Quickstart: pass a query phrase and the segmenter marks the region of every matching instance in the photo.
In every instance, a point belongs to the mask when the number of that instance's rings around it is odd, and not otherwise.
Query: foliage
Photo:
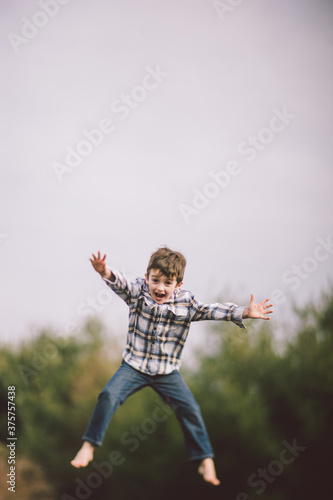
[[[182,435],[176,418],[151,389],[144,389],[130,398],[117,412],[113,418],[102,447],[96,451],[94,465],[77,471],[68,464],[81,444],[81,438],[95,405],[98,394],[118,367],[122,355],[106,335],[103,325],[96,321],[89,321],[78,334],[62,341],[51,331],[43,331],[34,339],[24,343],[15,350],[3,345],[0,354],[0,380],[1,430],[7,427],[7,386],[16,386],[17,461],[35,468],[36,486],[43,487],[45,499],[78,500],[78,487],[85,498],[121,500],[183,498],[227,498],[231,500],[259,499],[264,500],[303,500],[326,497],[330,490],[329,477],[330,453],[333,443],[333,434],[330,428],[333,416],[333,293],[323,295],[320,307],[310,304],[296,312],[298,319],[296,331],[285,333],[290,338],[282,353],[275,348],[274,323],[250,322],[246,332],[224,323],[207,323],[207,340],[214,347],[209,354],[198,353],[196,373],[186,372],[184,377],[200,405],[216,455],[216,467],[223,484],[217,488],[205,484],[196,473],[196,465],[187,464]],[[39,498],[36,490],[27,490],[22,479],[16,486],[26,493],[16,496],[21,499]],[[1,446],[1,476],[6,468],[5,446]],[[154,419],[156,406],[165,417],[162,421]],[[5,431],[1,438],[5,445]]]

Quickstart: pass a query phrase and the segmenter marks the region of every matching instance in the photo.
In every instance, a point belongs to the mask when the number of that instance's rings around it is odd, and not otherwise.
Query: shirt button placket
[[[157,305],[157,313],[155,322],[152,334],[152,346],[156,345],[155,344],[156,340],[156,336],[158,324],[160,320],[161,313],[159,308]],[[154,351],[154,346],[153,348]]]

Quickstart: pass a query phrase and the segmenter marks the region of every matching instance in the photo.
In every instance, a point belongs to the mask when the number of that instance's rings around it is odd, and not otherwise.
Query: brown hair
[[[173,278],[177,280],[177,284],[182,282],[186,264],[186,260],[184,256],[179,252],[171,250],[166,246],[160,248],[151,255],[148,265],[147,270],[147,276],[149,277],[150,270],[154,269],[158,269],[163,274],[169,278]]]

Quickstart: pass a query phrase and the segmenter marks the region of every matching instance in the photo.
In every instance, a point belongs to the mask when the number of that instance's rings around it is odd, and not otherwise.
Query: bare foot
[[[84,441],[83,445],[82,446],[75,457],[71,462],[72,465],[77,468],[84,467],[86,467],[91,460],[92,462],[94,451],[94,447],[90,442]]]
[[[217,479],[216,474],[214,462],[212,458],[205,458],[201,463],[198,469],[199,474],[201,474],[206,482],[208,482],[216,486],[220,484],[220,481]]]

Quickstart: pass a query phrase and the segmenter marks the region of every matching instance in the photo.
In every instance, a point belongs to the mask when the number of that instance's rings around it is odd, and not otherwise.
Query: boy
[[[245,328],[242,320],[246,318],[259,318],[267,320],[272,312],[272,304],[267,305],[268,299],[256,305],[252,294],[248,307],[239,307],[233,303],[217,304],[204,304],[196,300],[191,292],[181,289],[186,260],[181,253],[172,251],[166,247],[162,247],[151,255],[145,278],[138,278],[131,283],[121,272],[107,268],[105,254],[102,258],[100,252],[90,260],[94,268],[101,276],[109,287],[129,305],[129,324],[126,347],[123,356],[122,364],[99,395],[96,407],[83,437],[84,443],[71,463],[75,467],[85,467],[93,458],[94,448],[101,445],[103,437],[112,416],[118,407],[132,394],[146,386],[152,387],[175,411],[183,431],[189,460],[201,462],[198,469],[204,480],[214,485],[221,484],[216,475],[212,450],[199,407],[179,372],[182,351],[187,337],[191,321],[210,320],[221,320],[232,321],[241,328]]]

